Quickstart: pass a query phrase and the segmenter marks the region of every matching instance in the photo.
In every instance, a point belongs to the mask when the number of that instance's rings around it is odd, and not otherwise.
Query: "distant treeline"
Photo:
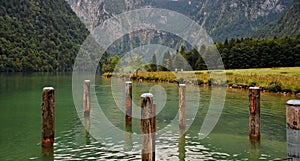
[[[285,37],[269,39],[250,39],[252,38],[226,40],[225,42],[221,43],[216,43],[216,46],[222,58],[224,65],[225,69],[236,69],[259,68],[286,67],[291,67],[300,66],[300,39],[299,35],[298,37]],[[183,47],[174,55],[170,55],[168,52],[164,53],[163,59],[162,66],[156,66],[152,64],[146,65],[145,68],[148,71],[161,71],[181,69],[188,70],[206,70],[207,68],[206,64],[203,58],[209,55],[211,51],[211,47],[202,46],[199,51],[195,50],[187,50]]]
[[[283,37],[271,39],[253,39],[249,38],[243,39],[237,39],[227,40],[223,43],[217,43],[216,45],[221,55],[226,69],[236,69],[259,68],[286,67],[291,67],[300,66],[300,36],[295,37]]]

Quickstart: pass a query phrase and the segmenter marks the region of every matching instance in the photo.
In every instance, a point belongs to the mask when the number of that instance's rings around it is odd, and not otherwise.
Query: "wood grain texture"
[[[249,88],[249,135],[250,139],[260,139],[260,89],[256,87],[254,88]]]

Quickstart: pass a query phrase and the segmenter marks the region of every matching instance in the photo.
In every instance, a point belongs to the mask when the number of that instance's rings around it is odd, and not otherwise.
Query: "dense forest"
[[[248,39],[250,38],[242,39],[233,39],[229,41],[227,40],[223,43],[217,43],[216,45],[221,55],[226,69],[234,69],[257,68],[285,67],[300,66],[300,36],[295,37],[285,37],[270,39]]]
[[[0,72],[25,72],[32,71],[37,72],[41,71],[45,72],[52,71],[71,71],[75,57],[82,43],[88,34],[87,30],[76,15],[65,1],[59,0],[2,0],[0,3]]]

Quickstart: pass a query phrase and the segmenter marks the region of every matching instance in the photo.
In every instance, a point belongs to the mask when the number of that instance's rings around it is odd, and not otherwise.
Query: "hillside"
[[[233,0],[229,1],[219,0],[174,0],[95,0],[91,1],[79,0],[69,0],[69,3],[74,11],[87,26],[90,31],[107,19],[119,13],[138,8],[147,8],[151,7],[156,8],[162,8],[176,11],[188,16],[203,26],[214,40],[215,41],[223,41],[226,39],[247,37],[251,37],[256,30],[277,19],[279,19],[284,12],[286,8],[288,8],[292,2],[292,0],[268,0],[264,1],[258,0]]]
[[[258,30],[258,31],[254,33],[254,37],[271,37],[278,36],[276,37],[283,36],[296,36],[300,35],[300,1],[298,0],[294,0],[293,4],[288,8],[281,18],[270,23],[264,27]]]
[[[80,45],[88,34],[88,31],[67,3],[63,0],[12,0],[6,1],[0,1],[0,71],[18,72],[21,71],[71,71],[72,69],[74,59],[79,49]]]

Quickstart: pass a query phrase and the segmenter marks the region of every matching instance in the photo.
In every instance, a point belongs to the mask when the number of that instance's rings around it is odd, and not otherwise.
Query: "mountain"
[[[300,1],[298,0],[294,0],[294,1],[291,6],[287,9],[281,18],[272,22],[268,24],[264,27],[260,29],[254,33],[254,37],[269,37],[292,36],[299,36],[300,34]]]
[[[89,33],[84,24],[79,19],[66,1],[62,0],[2,0],[0,3],[0,71],[3,72],[42,71],[71,71],[72,69],[75,57],[79,49],[81,44]]]
[[[254,32],[267,24],[280,18],[285,11],[291,4],[293,0],[232,0],[230,1],[222,0],[144,0],[69,0],[69,3],[74,11],[91,32],[94,28],[103,23],[106,19],[110,18],[119,13],[134,9],[147,8],[151,7],[156,8],[162,8],[176,11],[185,15],[197,22],[205,28],[214,41],[223,41],[226,39],[246,37],[251,37]]]
[[[73,10],[82,21],[87,27],[90,31],[93,31],[95,27],[96,27],[101,24],[107,19],[112,17],[117,14],[119,14],[126,11],[139,8],[146,6],[149,4],[146,0],[69,0],[68,2]]]
[[[73,67],[75,57],[87,35],[106,20],[113,17],[118,14],[131,10],[145,8],[163,8],[179,12],[189,17],[203,26],[214,41],[223,41],[227,39],[246,37],[251,37],[256,30],[267,27],[262,33],[280,33],[277,35],[287,35],[287,33],[295,34],[299,35],[299,0],[233,0],[229,1],[221,0],[115,0],[8,0],[2,0],[0,3],[0,72],[45,71],[71,71]],[[138,32],[126,35],[112,45],[110,51],[120,54],[142,45],[151,44],[161,44],[177,50],[184,43],[178,36],[158,31],[140,31]],[[271,35],[265,34],[261,37]]]

